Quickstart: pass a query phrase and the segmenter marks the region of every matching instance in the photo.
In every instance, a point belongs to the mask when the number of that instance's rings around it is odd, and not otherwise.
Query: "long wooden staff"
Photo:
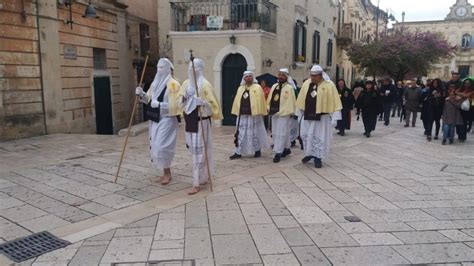
[[[204,132],[204,126],[203,122],[201,118],[201,109],[199,105],[198,108],[198,114],[201,127],[201,135],[204,145],[204,149],[206,165],[208,173],[208,176],[211,193],[213,190],[212,180],[211,176],[209,162],[208,160],[207,143]],[[190,58],[192,66],[193,73],[193,77],[195,88],[196,96],[199,97],[199,90],[196,76],[196,72],[194,62],[193,50],[190,50]]]
[[[114,183],[116,183],[118,178],[121,166],[124,156],[129,137],[132,124],[138,102],[139,96],[137,95],[136,94],[133,107],[129,123],[128,129],[123,148],[117,172],[114,181]],[[145,59],[144,67],[143,68],[140,79],[139,85],[140,87],[143,82],[144,76],[147,65],[147,60],[148,62],[149,55],[147,55]]]

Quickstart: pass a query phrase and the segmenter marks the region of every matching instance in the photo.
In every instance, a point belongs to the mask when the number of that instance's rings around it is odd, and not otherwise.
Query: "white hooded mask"
[[[197,84],[199,89],[199,95],[200,95],[202,91],[202,87],[204,79],[205,79],[203,74],[204,70],[204,63],[201,59],[195,58],[194,59],[194,65],[196,77]],[[195,86],[195,82],[192,65],[192,62],[190,62],[188,68],[188,73],[189,85],[187,91],[187,95],[194,95],[196,90]]]
[[[174,70],[174,67],[170,60],[166,58],[162,58],[158,61],[157,66],[157,71],[153,81],[151,85],[150,86],[151,91],[152,89],[152,94],[155,99],[161,94],[163,90],[167,85],[167,84],[172,77],[171,74],[173,68]]]

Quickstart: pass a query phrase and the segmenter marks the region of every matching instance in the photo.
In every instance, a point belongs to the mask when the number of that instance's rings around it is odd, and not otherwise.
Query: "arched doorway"
[[[236,117],[231,114],[231,110],[234,97],[239,86],[244,72],[247,68],[247,62],[245,58],[241,54],[235,53],[237,54],[229,54],[225,59],[222,66],[222,92],[223,114],[224,116],[223,125],[235,125]]]

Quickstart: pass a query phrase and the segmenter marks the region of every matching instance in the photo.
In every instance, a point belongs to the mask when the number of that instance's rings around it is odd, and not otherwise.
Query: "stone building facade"
[[[143,49],[150,50],[152,62],[158,58],[156,0],[140,1],[91,1],[96,9],[98,18],[83,17],[89,1],[27,0],[4,0],[0,4],[0,140],[5,140],[51,133],[82,133],[113,134],[127,125],[134,95],[133,90],[136,84],[137,74],[142,66],[144,57]]]
[[[457,0],[450,9],[448,14],[444,20],[434,21],[424,21],[397,23],[394,28],[398,30],[419,31],[425,31],[438,32],[445,36],[445,37],[450,44],[456,47],[455,53],[453,58],[445,60],[431,67],[428,73],[428,78],[440,78],[447,81],[451,76],[451,71],[459,71],[461,78],[474,75],[474,46],[472,42],[474,33],[474,7],[466,0]]]
[[[289,68],[290,73],[300,86],[309,75],[309,69],[313,63],[320,63],[334,79],[336,67],[335,61],[338,0],[316,0],[312,1],[300,0],[291,1],[275,0],[251,0],[239,1],[233,0],[211,1],[170,0],[172,1],[159,1],[158,15],[159,19],[160,45],[162,55],[172,58],[175,65],[175,75],[182,81],[187,79],[189,56],[188,50],[193,49],[195,56],[203,59],[206,65],[205,75],[215,87],[218,98],[221,102],[225,118],[224,125],[232,125],[233,121],[230,115],[230,110],[235,91],[242,76],[242,72],[247,69],[254,71],[257,75],[266,74],[277,75],[278,68]]]
[[[338,78],[344,79],[349,86],[357,80],[361,80],[365,78],[365,74],[364,70],[352,64],[347,54],[347,50],[350,45],[356,42],[363,42],[368,43],[376,39],[380,35],[387,33],[387,26],[389,18],[388,14],[380,9],[368,0],[342,0],[339,13],[340,21],[339,33],[337,39],[338,46],[337,49],[337,56]]]

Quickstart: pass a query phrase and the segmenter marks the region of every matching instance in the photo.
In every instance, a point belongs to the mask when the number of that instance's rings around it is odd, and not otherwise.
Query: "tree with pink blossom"
[[[366,69],[368,75],[384,76],[388,76],[392,78],[396,81],[418,76],[426,76],[429,68],[443,59],[451,57],[456,48],[451,46],[443,35],[439,33],[425,32],[397,31],[389,35],[380,36],[380,38],[370,43],[355,43],[349,49],[348,54],[350,59],[354,64]]]

